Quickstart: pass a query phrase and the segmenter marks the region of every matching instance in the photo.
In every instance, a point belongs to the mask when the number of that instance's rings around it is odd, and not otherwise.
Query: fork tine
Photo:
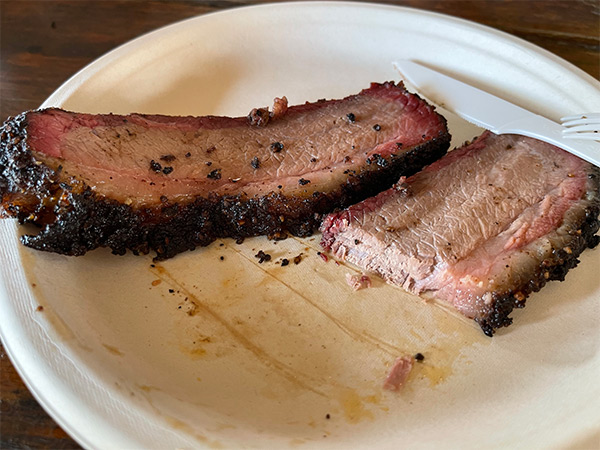
[[[582,113],[577,115],[561,117],[560,120],[563,126],[579,125],[581,123],[596,123],[600,122],[600,113]]]
[[[575,119],[563,122],[560,124],[566,127],[585,124],[595,124],[600,125],[600,117],[596,118],[589,118]]]
[[[563,134],[572,134],[580,132],[598,132],[600,128],[600,124],[591,124],[587,123],[585,124],[579,125],[566,128],[563,130]]]
[[[582,114],[566,116],[561,118],[561,122],[563,122],[580,119],[600,119],[600,113],[582,113]]]
[[[587,133],[585,134],[563,134],[563,138],[567,139],[588,140],[595,141],[599,141],[600,143],[600,133]]]

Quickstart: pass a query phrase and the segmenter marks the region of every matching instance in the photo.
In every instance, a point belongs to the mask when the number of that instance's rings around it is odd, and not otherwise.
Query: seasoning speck
[[[167,175],[173,172],[173,167],[169,166],[165,167],[164,167],[162,171],[165,175]]]
[[[221,178],[221,169],[216,169],[212,171],[207,175],[207,178],[217,180]]]
[[[328,414],[327,413],[325,417],[327,418],[325,419],[330,419],[330,417],[331,417],[329,413]]]
[[[311,182],[309,181],[311,180],[307,180],[303,178],[300,178],[298,182],[299,184],[303,186]]]
[[[281,262],[281,266],[283,267],[288,265],[289,264],[289,260],[284,258]]]
[[[220,260],[223,261],[225,259],[224,256],[220,256]]]
[[[302,259],[302,253],[300,253],[300,254],[295,257],[294,257],[293,261],[296,265],[300,263]]]
[[[348,113],[346,116],[348,120],[350,123],[354,123],[356,120],[355,114],[351,113]]]
[[[185,155],[186,159],[187,158],[191,157],[191,152],[187,152]]]
[[[416,361],[422,362],[425,358],[423,354],[421,353],[416,353],[414,357]]]
[[[37,309],[35,310],[40,312],[44,310],[44,307],[41,305],[40,305],[36,308]]]
[[[271,151],[272,151],[275,153],[277,153],[283,150],[284,147],[282,143],[278,142],[273,142],[270,146]]]
[[[379,131],[381,130],[381,126],[379,124],[375,124],[373,127],[373,128],[375,131]]]
[[[260,167],[260,160],[255,156],[251,161],[250,165],[251,163],[252,168],[257,169]]]
[[[161,164],[155,161],[156,160],[151,160],[150,163],[150,169],[153,171],[158,173],[159,172],[163,169],[162,168]]]

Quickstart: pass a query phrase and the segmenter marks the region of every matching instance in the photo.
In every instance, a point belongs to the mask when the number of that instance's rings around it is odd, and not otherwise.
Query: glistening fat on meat
[[[263,234],[277,238],[289,233],[305,237],[318,228],[323,214],[354,203],[388,188],[401,176],[414,173],[442,156],[450,144],[445,120],[420,98],[406,91],[401,83],[372,84],[370,88],[341,100],[321,101],[288,107],[285,99],[276,99],[272,114],[265,108],[256,108],[246,117],[176,117],[136,114],[126,116],[83,114],[54,109],[26,112],[5,122],[0,131],[0,210],[5,215],[44,227],[36,236],[24,236],[23,242],[33,248],[79,256],[96,247],[109,247],[117,254],[155,251],[159,259],[169,258],[180,252],[208,244],[218,237],[240,238]]]
[[[524,306],[527,296],[540,289],[550,280],[562,280],[569,269],[575,266],[582,251],[598,243],[600,200],[600,169],[552,145],[529,138],[511,135],[497,136],[487,132],[472,143],[451,152],[416,175],[402,180],[394,187],[347,209],[327,216],[321,228],[323,234],[322,245],[336,255],[413,293],[431,296],[450,303],[465,315],[477,321],[485,333],[491,336],[495,329],[511,324],[510,311]]]

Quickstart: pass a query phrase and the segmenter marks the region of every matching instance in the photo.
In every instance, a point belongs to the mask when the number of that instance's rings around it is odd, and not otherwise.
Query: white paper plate
[[[351,268],[318,258],[318,237],[274,243],[262,238],[250,239],[240,246],[226,239],[152,267],[150,257],[117,257],[102,249],[78,258],[31,251],[17,243],[18,228],[13,221],[2,221],[0,231],[1,276],[0,297],[2,338],[13,362],[38,400],[77,441],[89,448],[307,447],[334,448],[539,448],[592,445],[598,442],[600,357],[599,352],[600,249],[587,251],[564,283],[554,282],[530,298],[526,310],[514,312],[515,324],[489,340],[470,322],[377,281],[372,289],[352,293],[344,278]],[[44,103],[87,112],[245,115],[252,107],[268,105],[275,96],[286,95],[291,103],[346,96],[368,86],[371,81],[398,80],[390,62],[399,58],[417,59],[553,119],[571,113],[600,109],[598,82],[555,56],[512,37],[465,21],[416,10],[354,3],[297,3],[257,6],[193,18],[142,37],[102,57],[69,80]],[[427,358],[413,370],[409,384],[400,394],[382,391],[382,382],[396,356],[422,352]],[[472,137],[473,130],[454,118],[450,125],[457,142]],[[282,267],[275,262],[303,253],[301,264]],[[254,255],[260,249],[273,255],[273,261],[259,265]]]

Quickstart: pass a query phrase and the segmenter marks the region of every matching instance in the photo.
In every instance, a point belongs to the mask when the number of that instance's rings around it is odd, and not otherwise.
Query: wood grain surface
[[[26,1],[0,0],[0,119],[37,107],[57,88],[73,74],[106,52],[139,35],[179,20],[211,12],[264,2],[236,0],[193,1],[189,0],[156,1],[116,0],[80,1],[68,0]],[[390,4],[415,7],[463,18],[502,30],[542,47],[572,63],[597,79],[600,78],[600,2],[596,0],[541,1],[525,0],[408,0],[383,2]],[[53,449],[81,448],[45,412],[30,393],[11,363],[4,349],[0,345],[0,449],[48,448]]]

